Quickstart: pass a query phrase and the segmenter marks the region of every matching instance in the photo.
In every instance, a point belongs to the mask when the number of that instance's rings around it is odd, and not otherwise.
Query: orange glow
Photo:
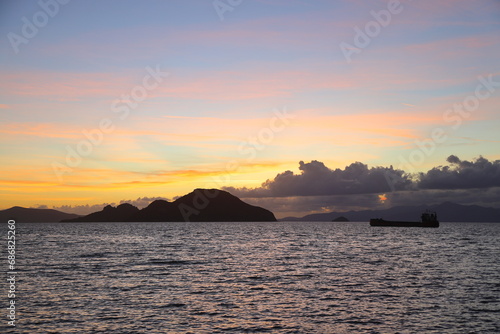
[[[380,194],[382,195],[378,195],[379,199],[381,203],[385,203],[385,202],[387,199],[386,194]]]

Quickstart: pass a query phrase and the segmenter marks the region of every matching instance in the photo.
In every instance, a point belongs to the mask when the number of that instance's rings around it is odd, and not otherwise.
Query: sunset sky
[[[129,202],[142,206],[155,197],[174,198],[198,188],[226,188],[246,201],[272,210],[278,217],[328,211],[407,204],[438,203],[449,200],[464,204],[500,205],[500,2],[495,0],[395,1],[260,0],[80,1],[1,1],[0,5],[0,157],[0,208],[48,206],[82,214],[105,203]],[[380,183],[380,171],[392,167],[413,174],[404,178],[410,183],[390,190]]]

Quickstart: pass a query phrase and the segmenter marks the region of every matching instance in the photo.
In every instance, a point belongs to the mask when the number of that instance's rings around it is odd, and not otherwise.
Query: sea
[[[7,224],[1,226],[3,280],[0,302],[2,306],[0,333],[332,333],[500,333],[500,223],[442,223],[440,228],[372,227],[366,222],[263,222],[247,223],[225,222],[221,223],[17,223],[16,230],[15,328],[8,325]]]

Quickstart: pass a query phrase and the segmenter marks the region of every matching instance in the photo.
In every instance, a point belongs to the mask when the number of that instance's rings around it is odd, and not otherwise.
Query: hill
[[[227,192],[215,189],[197,189],[192,192],[177,199],[173,202],[169,202],[164,200],[157,200],[141,210],[129,204],[122,204],[115,208],[110,206],[105,207],[102,211],[96,212],[86,216],[73,219],[65,219],[64,222],[116,222],[120,221],[141,222],[181,222],[185,221],[200,222],[220,222],[229,221],[240,222],[263,221],[276,221],[274,214],[266,209],[248,204]]]
[[[27,208],[16,206],[2,211],[0,211],[0,221],[6,221],[12,219],[18,222],[56,222],[60,221],[64,219],[73,219],[81,216],[74,214],[66,213],[52,209],[41,209]]]
[[[123,204],[119,204],[116,208],[109,205],[105,206],[102,211],[95,212],[85,216],[71,219],[64,219],[60,221],[65,222],[119,222],[128,221],[129,217],[138,212],[140,209],[130,204],[127,203]]]

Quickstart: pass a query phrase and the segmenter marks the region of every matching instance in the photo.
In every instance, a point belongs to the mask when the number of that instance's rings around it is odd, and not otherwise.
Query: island
[[[192,192],[179,198],[172,202],[164,200],[158,200],[154,201],[144,208],[140,209],[132,205],[127,203],[116,206],[118,207],[107,206],[101,211],[92,213],[86,216],[69,219],[63,219],[62,222],[273,222],[277,221],[273,213],[266,209],[248,204],[228,192],[216,189],[196,189]]]
[[[340,216],[332,220],[332,222],[349,222],[349,218],[348,220],[347,218],[343,216]]]
[[[35,223],[55,222],[72,219],[80,217],[80,215],[69,213],[67,213],[52,209],[32,208],[27,208],[16,206],[4,210],[0,210],[0,220],[2,221],[13,220],[17,222],[37,222]]]

